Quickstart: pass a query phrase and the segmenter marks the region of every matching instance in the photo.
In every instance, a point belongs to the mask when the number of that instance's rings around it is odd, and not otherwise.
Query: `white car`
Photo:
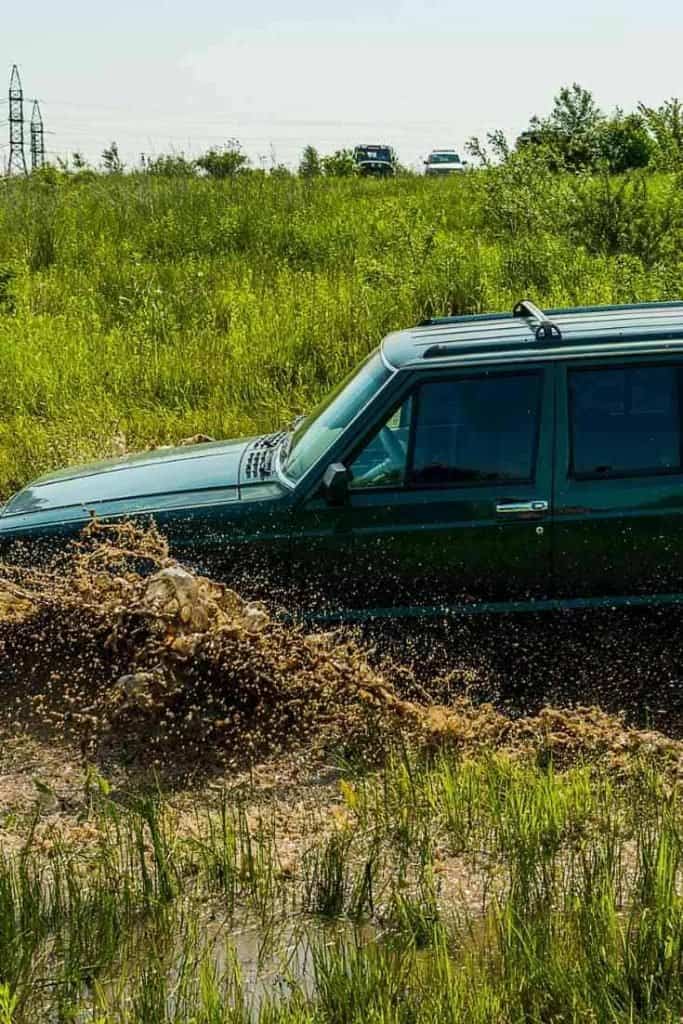
[[[432,151],[424,162],[425,168],[425,175],[430,176],[441,176],[464,171],[467,165],[465,161],[462,161],[458,153],[452,149],[441,149]]]

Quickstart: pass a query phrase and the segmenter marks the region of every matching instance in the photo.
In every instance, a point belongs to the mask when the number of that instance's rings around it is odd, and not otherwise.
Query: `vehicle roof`
[[[500,313],[434,318],[413,328],[390,333],[382,343],[383,357],[393,368],[459,365],[486,361],[505,362],[576,358],[606,353],[632,354],[683,349],[683,301],[609,306],[592,306],[543,310],[544,320],[528,316]],[[553,336],[539,336],[539,327],[552,321]]]

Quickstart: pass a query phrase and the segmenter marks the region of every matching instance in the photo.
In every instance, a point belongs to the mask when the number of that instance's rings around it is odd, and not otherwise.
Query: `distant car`
[[[266,436],[158,451],[45,475],[14,496],[0,513],[0,554],[39,559],[42,543],[59,548],[95,515],[101,523],[150,518],[167,537],[172,555],[256,594],[279,600],[314,620],[683,603],[683,302],[542,311],[526,299],[508,313],[432,319],[391,335],[294,429]]]
[[[386,145],[366,145],[356,147],[354,151],[354,158],[358,172],[364,176],[389,177],[395,175],[397,163],[396,155],[391,147]]]
[[[467,163],[461,160],[460,156],[455,150],[447,149],[433,150],[424,162],[425,166],[425,175],[430,176],[444,176],[464,171],[467,167]]]

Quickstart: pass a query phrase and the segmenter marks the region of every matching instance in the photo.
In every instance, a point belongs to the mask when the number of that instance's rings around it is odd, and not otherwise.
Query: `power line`
[[[347,127],[371,129],[381,122],[387,129],[406,128],[422,129],[425,125],[450,127],[451,123],[450,119],[422,119],[410,121],[404,119],[352,120],[346,117],[327,119],[314,119],[275,116],[270,113],[254,111],[250,112],[232,110],[222,118],[220,113],[207,119],[198,118],[192,111],[182,112],[174,110],[146,107],[147,115],[146,119],[158,123],[165,120],[178,124],[185,120],[188,124],[215,126],[223,123],[227,120],[245,122],[268,123],[306,128]],[[118,113],[126,115],[125,121],[109,123],[131,124],[131,111],[129,107],[100,104],[91,104],[50,98],[50,106],[55,107],[69,107],[79,110]]]
[[[43,168],[45,164],[45,138],[44,125],[38,100],[34,100],[32,114],[30,129],[31,145],[31,162],[32,172]]]
[[[28,175],[24,146],[24,123],[23,90],[17,65],[14,65],[11,73],[8,99],[9,105],[9,141],[10,149],[7,172],[8,176],[14,173]]]

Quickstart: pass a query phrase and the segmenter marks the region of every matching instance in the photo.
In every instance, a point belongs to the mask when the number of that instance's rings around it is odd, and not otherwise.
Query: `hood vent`
[[[280,443],[286,436],[286,432],[281,431],[260,438],[255,441],[247,453],[245,461],[245,477],[249,480],[262,479],[270,475],[272,471],[274,451]]]

